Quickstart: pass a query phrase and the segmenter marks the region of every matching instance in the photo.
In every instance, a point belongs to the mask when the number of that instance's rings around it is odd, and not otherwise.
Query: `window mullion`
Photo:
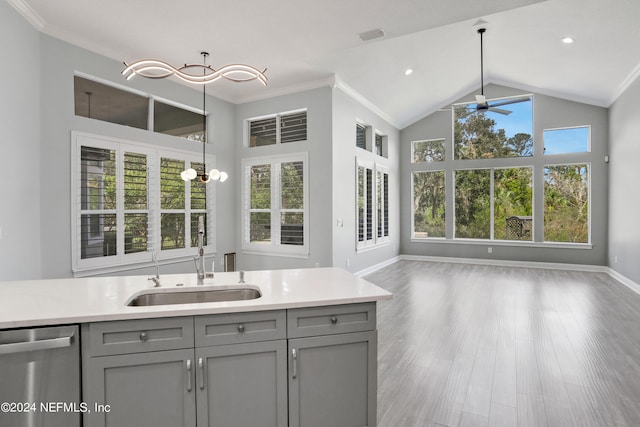
[[[281,246],[281,230],[280,219],[281,215],[280,210],[281,204],[281,200],[280,200],[282,192],[280,187],[281,183],[281,163],[277,162],[272,164],[271,175],[271,217],[272,239],[272,244],[276,246]]]
[[[116,149],[116,243],[116,256],[120,261],[124,255],[125,243],[124,245],[125,236],[124,227],[125,223],[124,216],[124,151],[119,144]]]
[[[490,195],[489,193],[490,200],[490,240],[494,240],[494,235],[495,217],[494,213],[495,205],[494,198],[495,170],[494,168],[490,168]]]

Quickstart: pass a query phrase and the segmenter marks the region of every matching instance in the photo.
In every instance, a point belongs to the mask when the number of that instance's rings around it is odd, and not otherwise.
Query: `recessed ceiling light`
[[[409,68],[407,69],[406,69],[404,73],[406,77],[407,76],[408,76],[412,74],[414,70],[410,68]]]
[[[571,37],[564,37],[562,40],[563,43],[568,44],[572,44],[574,41],[575,40]]]

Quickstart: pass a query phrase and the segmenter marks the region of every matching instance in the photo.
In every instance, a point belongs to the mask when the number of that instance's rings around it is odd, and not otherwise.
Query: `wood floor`
[[[378,378],[378,427],[483,426],[523,427],[528,426],[640,426],[640,297],[604,273],[572,272],[567,271],[408,261],[401,261],[369,275],[366,279],[392,292],[394,299],[378,303],[379,355]]]

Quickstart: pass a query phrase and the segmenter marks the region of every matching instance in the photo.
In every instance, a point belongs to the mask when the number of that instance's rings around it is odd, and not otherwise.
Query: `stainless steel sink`
[[[181,291],[171,291],[144,293],[136,296],[127,303],[127,306],[148,306],[178,304],[184,304],[231,301],[256,299],[261,297],[261,292],[257,289],[242,287],[243,288],[221,289],[213,289],[189,291],[179,290]]]

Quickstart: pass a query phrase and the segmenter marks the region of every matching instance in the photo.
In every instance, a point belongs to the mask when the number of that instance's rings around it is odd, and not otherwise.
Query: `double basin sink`
[[[128,306],[155,306],[160,305],[185,304],[235,301],[259,299],[262,295],[258,287],[244,286],[236,287],[220,286],[203,289],[197,288],[188,289],[176,288],[164,288],[145,291],[130,298],[126,304]]]

